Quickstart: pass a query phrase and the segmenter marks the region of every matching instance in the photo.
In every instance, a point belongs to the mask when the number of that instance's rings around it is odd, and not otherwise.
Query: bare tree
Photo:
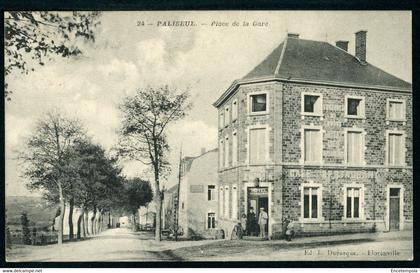
[[[59,218],[58,243],[62,245],[63,237],[63,221],[66,202],[64,192],[69,187],[72,177],[67,176],[70,167],[68,163],[68,151],[75,141],[79,140],[85,137],[81,124],[77,121],[66,117],[57,111],[49,112],[37,122],[35,130],[26,143],[25,148],[20,154],[20,158],[25,163],[25,176],[29,178],[27,186],[31,189],[41,189],[48,195],[53,195],[59,201],[60,213]]]
[[[166,130],[168,125],[184,117],[187,111],[192,107],[188,101],[189,95],[189,91],[179,92],[175,89],[171,90],[168,86],[157,88],[153,88],[139,89],[134,96],[126,97],[120,107],[123,114],[123,120],[120,134],[118,149],[119,155],[125,158],[138,161],[148,166],[153,170],[154,182],[154,201],[157,205],[155,239],[161,241],[161,216],[162,198],[160,186],[160,179],[170,172],[170,168],[167,158],[169,147],[167,140]]]

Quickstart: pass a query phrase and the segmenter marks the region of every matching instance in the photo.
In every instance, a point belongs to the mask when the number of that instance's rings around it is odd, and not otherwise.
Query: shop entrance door
[[[390,188],[389,205],[389,211],[390,215],[389,219],[390,223],[389,224],[390,230],[399,230],[400,228],[400,216],[400,189],[398,188]]]
[[[248,188],[248,206],[247,213],[249,213],[251,208],[253,208],[255,215],[255,227],[251,227],[251,229],[254,228],[255,232],[253,235],[258,236],[259,232],[259,229],[258,220],[260,208],[264,208],[264,210],[268,215],[268,188],[266,187],[250,187],[252,188]],[[266,228],[266,233],[268,233],[268,226],[270,218],[269,220],[268,218]]]

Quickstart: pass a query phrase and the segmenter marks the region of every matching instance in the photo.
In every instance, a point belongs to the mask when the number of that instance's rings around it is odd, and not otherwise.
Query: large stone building
[[[229,239],[233,228],[243,213],[247,214],[251,206],[257,210],[263,206],[268,213],[268,232],[271,237],[280,237],[285,229],[285,221],[293,221],[298,233],[311,234],[342,232],[356,232],[372,230],[408,229],[412,227],[413,212],[412,139],[412,85],[368,63],[366,57],[366,31],[358,31],[355,37],[355,56],[347,52],[348,41],[338,41],[335,46],[326,42],[301,39],[298,34],[288,34],[284,41],[264,60],[243,78],[235,81],[214,104],[219,113],[219,212],[218,223]]]

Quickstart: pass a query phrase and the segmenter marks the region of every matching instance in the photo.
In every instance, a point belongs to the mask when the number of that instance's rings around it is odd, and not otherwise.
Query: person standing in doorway
[[[258,222],[260,229],[260,237],[264,238],[264,239],[266,238],[265,227],[266,227],[267,223],[268,216],[266,212],[265,212],[263,207],[261,207],[260,210],[258,221]]]
[[[252,236],[256,236],[256,229],[257,225],[256,220],[256,215],[253,207],[250,207],[249,214],[248,212],[247,219],[247,229],[248,235]]]

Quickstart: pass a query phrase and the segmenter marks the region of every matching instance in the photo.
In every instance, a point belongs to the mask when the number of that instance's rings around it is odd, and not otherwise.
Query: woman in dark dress
[[[254,211],[253,207],[250,207],[250,210],[247,216],[247,232],[249,236],[256,236],[257,233],[256,228],[257,226],[256,215]]]

